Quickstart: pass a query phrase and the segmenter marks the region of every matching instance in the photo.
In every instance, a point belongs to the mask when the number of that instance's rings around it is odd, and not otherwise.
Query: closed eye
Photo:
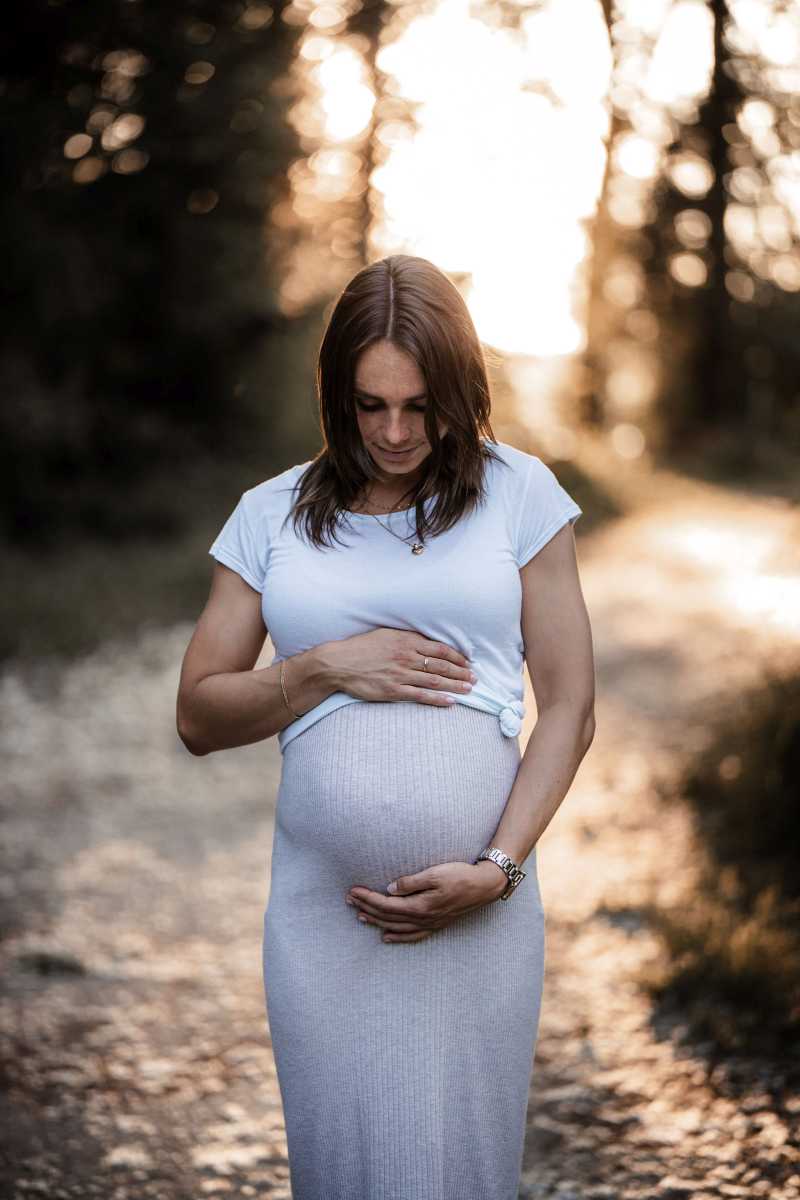
[[[356,403],[361,411],[370,412],[377,411],[384,406],[380,404],[368,404],[359,398],[356,398]],[[407,405],[411,410],[416,412],[425,413],[427,405]]]

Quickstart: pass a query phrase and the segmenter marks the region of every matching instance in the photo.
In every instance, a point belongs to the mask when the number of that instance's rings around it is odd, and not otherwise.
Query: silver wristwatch
[[[506,901],[526,875],[511,859],[507,854],[495,847],[488,847],[481,852],[476,863],[484,859],[489,859],[498,865],[505,873],[509,880],[508,886],[499,898]]]

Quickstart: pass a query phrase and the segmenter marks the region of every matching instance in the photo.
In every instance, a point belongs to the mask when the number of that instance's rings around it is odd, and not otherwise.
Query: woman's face
[[[360,356],[356,364],[354,394],[358,425],[364,444],[386,483],[402,483],[406,488],[421,471],[422,465],[432,450],[425,431],[425,409],[429,402],[424,379],[414,359],[389,341],[385,340],[371,344]],[[439,435],[444,436],[447,427],[440,422]]]

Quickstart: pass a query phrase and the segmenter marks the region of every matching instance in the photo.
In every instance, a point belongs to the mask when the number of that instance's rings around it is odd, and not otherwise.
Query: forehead
[[[407,353],[388,342],[378,342],[367,348],[359,357],[356,363],[354,378],[357,387],[383,399],[401,401],[425,391],[425,380],[415,360]]]

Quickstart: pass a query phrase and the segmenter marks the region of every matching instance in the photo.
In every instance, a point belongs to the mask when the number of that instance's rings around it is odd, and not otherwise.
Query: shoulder
[[[487,460],[486,468],[489,487],[507,492],[510,496],[519,495],[520,490],[526,488],[532,480],[541,479],[549,470],[541,459],[508,443],[486,439],[484,444],[493,451],[494,457]]]

